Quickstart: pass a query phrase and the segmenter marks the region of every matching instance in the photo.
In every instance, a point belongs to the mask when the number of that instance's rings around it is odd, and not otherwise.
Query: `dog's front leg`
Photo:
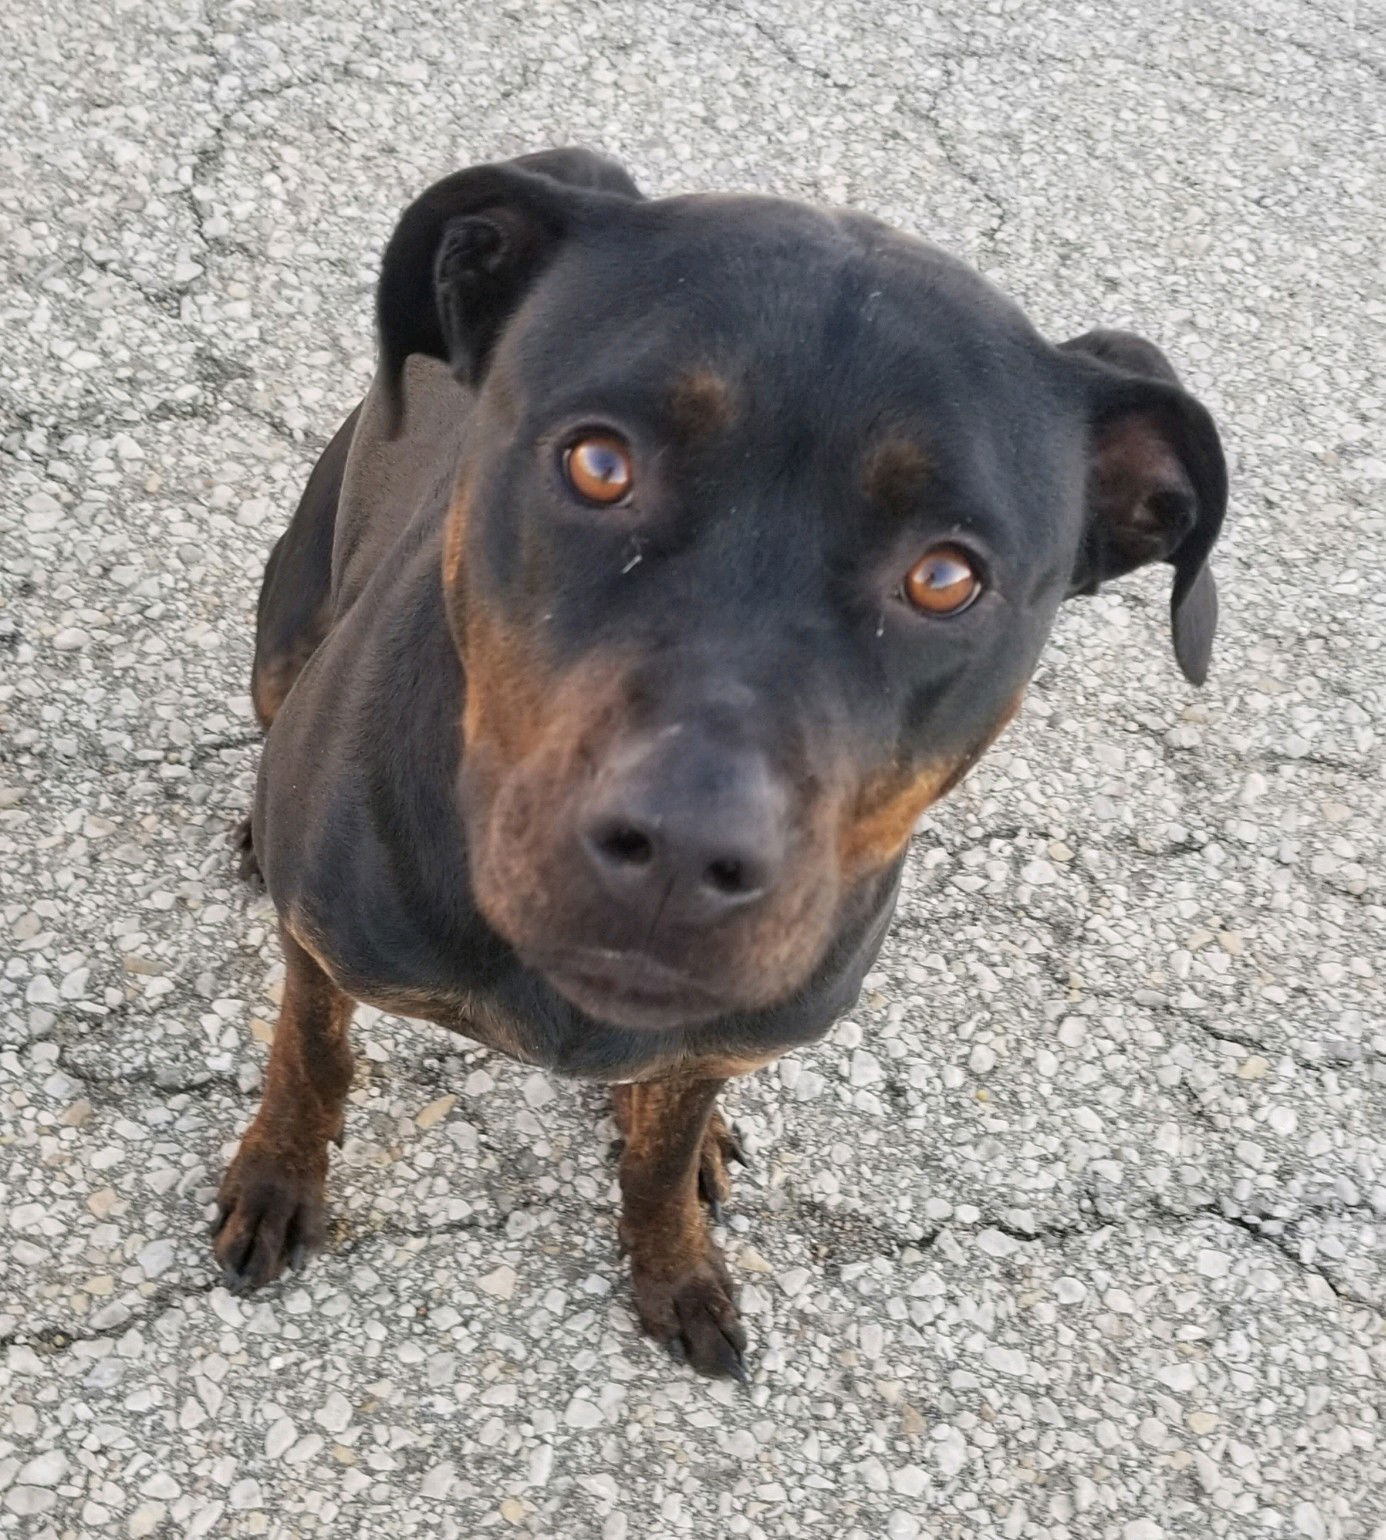
[[[713,1107],[724,1080],[674,1076],[666,1079],[616,1086],[616,1116],[624,1141],[619,1173],[623,1204],[619,1234],[631,1258],[635,1302],[643,1328],[705,1374],[747,1378],[742,1355],[746,1342],[724,1260],[711,1238],[700,1202],[700,1185],[710,1199],[723,1193],[707,1193],[705,1142],[710,1138],[720,1144],[728,1135]]]
[[[275,1279],[286,1264],[295,1269],[324,1240],[324,1200],[328,1141],[340,1141],[344,1104],[353,1069],[347,1032],[355,1002],[338,990],[311,955],[281,929],[286,973],[281,1009],[269,1057],[262,1103],[223,1179],[219,1194],[214,1249],[228,1287],[239,1293]]]

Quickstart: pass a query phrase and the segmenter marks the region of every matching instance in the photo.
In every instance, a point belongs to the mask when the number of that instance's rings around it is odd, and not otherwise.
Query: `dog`
[[[710,1233],[739,1145],[715,1106],[724,1083],[820,1037],[854,1001],[888,929],[908,840],[921,814],[959,782],[1016,712],[1061,602],[1150,562],[1170,563],[1173,652],[1192,683],[1206,677],[1218,606],[1208,561],[1224,517],[1228,480],[1216,425],[1154,345],[1126,332],[1095,331],[1055,346],[968,266],[869,217],[755,195],[644,198],[622,166],[586,149],[560,149],[460,171],[435,184],[405,211],[384,253],[377,294],[378,373],[322,455],[266,569],[258,610],[251,699],[267,736],[245,844],[278,913],[287,975],[260,1107],[221,1183],[214,1250],[229,1288],[262,1286],[323,1243],[328,1144],[341,1139],[354,1001],[437,1023],[524,1063],[613,1086],[625,1246],[642,1327],[700,1372],[745,1378],[745,1340],[727,1267]]]

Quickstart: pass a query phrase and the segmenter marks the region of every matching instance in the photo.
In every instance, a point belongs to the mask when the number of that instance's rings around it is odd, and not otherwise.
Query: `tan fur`
[[[895,507],[908,502],[917,495],[932,473],[933,465],[928,453],[913,439],[894,434],[878,442],[868,451],[863,464],[862,485],[866,495],[874,501],[889,507]]]
[[[533,751],[548,727],[553,729],[552,712],[559,690],[530,637],[478,606],[469,606],[465,619],[464,665],[467,673],[467,689],[463,720],[464,752],[488,755],[499,767],[510,767]]]
[[[294,683],[329,629],[332,617],[331,604],[325,603],[316,610],[311,628],[295,637],[292,646],[285,652],[257,662],[252,678],[252,704],[259,724],[263,730],[268,730]]]
[[[1025,693],[1021,688],[983,738],[962,754],[906,775],[883,776],[863,790],[840,827],[838,856],[846,879],[884,866],[901,853],[922,813],[958,785],[1019,711]]]
[[[281,1271],[296,1244],[308,1250],[322,1243],[324,1194],[329,1142],[341,1138],[344,1105],[353,1072],[348,1030],[355,1002],[338,988],[285,927],[281,933],[287,971],[280,1013],[270,1050],[261,1105],[222,1181],[219,1197],[221,1221],[213,1250],[222,1265],[241,1269],[258,1285],[269,1281]]]
[[[865,872],[885,865],[902,851],[922,813],[959,779],[957,763],[934,764],[909,777],[882,779],[863,793],[839,835],[839,859],[846,873]]]
[[[733,420],[735,400],[731,385],[711,368],[699,367],[688,371],[677,379],[670,393],[670,405],[676,429],[686,438],[703,438],[728,427]]]
[[[680,1074],[664,1080],[614,1087],[616,1121],[625,1141],[621,1164],[623,1203],[621,1236],[637,1268],[663,1279],[676,1276],[700,1260],[712,1246],[698,1198],[697,1177],[703,1143],[720,1084]]]

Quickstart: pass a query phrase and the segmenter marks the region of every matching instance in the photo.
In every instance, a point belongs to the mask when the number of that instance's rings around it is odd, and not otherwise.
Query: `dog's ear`
[[[1094,593],[1102,583],[1155,560],[1172,563],[1174,575],[1170,605],[1174,652],[1183,673],[1195,685],[1206,679],[1217,618],[1217,592],[1207,561],[1223,522],[1227,493],[1227,474],[1219,437],[1210,414],[1183,386],[1163,353],[1148,341],[1123,331],[1097,330],[1059,345],[1079,371],[1088,414],[1087,514],[1084,534],[1069,594]]]
[[[566,147],[461,171],[438,181],[405,210],[385,250],[377,292],[380,379],[386,396],[389,433],[398,432],[402,411],[402,372],[407,356],[420,352],[448,363],[460,380],[473,386],[480,380],[497,335],[525,292],[554,254],[580,208],[608,199],[640,199],[639,190],[618,163],[588,150]]]

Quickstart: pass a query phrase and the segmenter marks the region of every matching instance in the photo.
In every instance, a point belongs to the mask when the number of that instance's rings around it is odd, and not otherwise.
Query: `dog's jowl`
[[[920,814],[962,778],[1016,710],[1060,603],[1147,562],[1171,564],[1173,649],[1186,675],[1202,682],[1217,614],[1208,561],[1224,513],[1226,472],[1214,424],[1153,345],[1127,333],[1094,332],[1055,347],[966,266],[865,216],[750,195],[644,199],[623,169],[596,154],[567,149],[451,175],[407,209],[382,259],[377,378],[324,453],[264,575],[251,695],[268,735],[247,843],[279,914],[288,976],[262,1104],[222,1185],[216,1253],[234,1287],[263,1285],[321,1241],[329,1143],[341,1134],[354,1000],[434,1021],[532,1065],[613,1084],[622,1142],[622,1228],[642,1324],[708,1373],[744,1374],[734,1288],[708,1229],[738,1147],[715,1105],[723,1083],[821,1035],[853,1001],[888,927],[907,840]]]

